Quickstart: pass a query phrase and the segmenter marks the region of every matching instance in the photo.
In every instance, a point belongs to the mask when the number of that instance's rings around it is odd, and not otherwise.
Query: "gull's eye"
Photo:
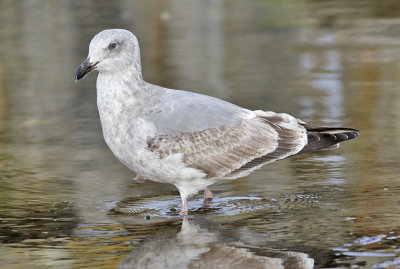
[[[109,44],[108,49],[111,50],[115,49],[117,46],[117,44],[113,42]]]

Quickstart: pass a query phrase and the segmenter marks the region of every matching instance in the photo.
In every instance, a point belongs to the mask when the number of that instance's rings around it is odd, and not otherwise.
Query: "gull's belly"
[[[130,147],[121,147],[125,150],[117,150],[122,148],[116,144],[112,143],[110,146],[116,157],[131,170],[148,179],[156,182],[174,184],[180,191],[184,191],[188,195],[192,195],[214,183],[216,179],[210,179],[206,178],[206,174],[202,171],[195,168],[188,167],[182,160],[182,154],[174,154],[164,158],[159,158],[157,154],[148,150],[140,144]]]
[[[174,184],[180,186],[183,181],[188,182],[205,178],[206,174],[202,171],[195,168],[188,167],[183,161],[183,154],[172,154],[162,158],[155,152],[149,151],[147,141],[155,131],[154,126],[143,120],[138,120],[132,123],[127,127],[122,126],[115,124],[108,124],[102,121],[102,125],[104,137],[107,144],[118,160],[130,169],[144,177],[157,182]],[[205,183],[199,185],[208,185],[212,182],[208,179]]]

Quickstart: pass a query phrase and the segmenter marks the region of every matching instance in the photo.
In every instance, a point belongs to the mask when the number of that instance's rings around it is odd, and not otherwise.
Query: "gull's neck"
[[[142,78],[140,70],[136,70],[133,68],[122,71],[120,74],[104,72],[99,73],[97,80],[97,104],[104,137],[106,142],[114,153],[118,156],[116,153],[114,137],[122,130],[126,130],[129,126],[125,125],[133,119],[139,118],[141,113],[141,100],[145,99],[141,96],[146,93],[142,86],[144,82]]]
[[[137,54],[132,58],[136,59],[124,70],[121,70],[124,75],[125,72],[125,78],[130,78],[130,81],[135,82],[141,83],[142,84],[143,83],[142,68],[140,57],[139,49],[137,49],[135,54]]]
[[[159,95],[160,87],[156,87],[144,81],[142,75],[140,61],[134,61],[131,65],[124,69],[120,69],[119,72],[100,72],[97,79],[97,100],[100,116],[103,119],[119,118],[122,115],[128,113],[132,117],[140,117],[147,109],[151,109],[151,104],[157,103],[158,101],[157,95]]]
[[[136,61],[129,66],[119,69],[118,72],[100,72],[97,79],[97,89],[98,97],[111,98],[111,100],[117,100],[120,98],[131,98],[143,94],[143,86],[145,82],[143,80],[140,61]]]

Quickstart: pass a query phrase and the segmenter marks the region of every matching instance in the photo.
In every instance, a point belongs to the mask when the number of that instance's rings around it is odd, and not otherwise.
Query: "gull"
[[[338,143],[357,137],[359,133],[357,129],[337,127],[320,127],[311,125],[288,114],[258,110],[252,111],[220,99],[196,93],[166,88],[149,83],[143,79],[139,45],[136,36],[128,30],[120,29],[110,29],[99,32],[90,42],[88,57],[78,68],[75,75],[75,81],[80,80],[94,70],[98,71],[97,84],[97,102],[104,139],[116,158],[141,177],[157,182],[173,184],[179,191],[182,202],[181,216],[188,215],[188,197],[204,189],[204,200],[212,200],[213,194],[207,187],[215,182],[243,177],[269,163],[299,154],[338,147]]]

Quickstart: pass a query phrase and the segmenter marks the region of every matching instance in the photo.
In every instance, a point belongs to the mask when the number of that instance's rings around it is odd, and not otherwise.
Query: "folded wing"
[[[255,118],[243,120],[240,125],[234,126],[227,126],[223,125],[215,128],[209,128],[197,131],[189,132],[184,132],[174,135],[159,135],[153,138],[148,141],[148,149],[159,154],[159,158],[165,158],[174,154],[182,154],[182,160],[188,166],[202,170],[209,178],[235,178],[243,176],[267,163],[282,159],[299,152],[307,144],[307,136],[305,128],[292,116],[285,114],[279,114],[272,112],[255,111]]]

